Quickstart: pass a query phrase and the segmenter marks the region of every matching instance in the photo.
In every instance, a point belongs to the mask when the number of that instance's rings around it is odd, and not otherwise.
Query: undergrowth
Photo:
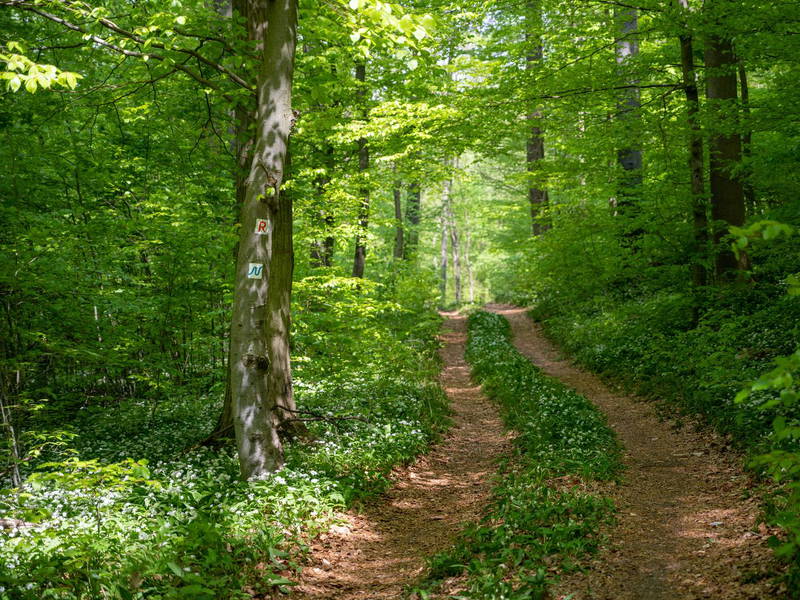
[[[617,479],[621,473],[620,447],[602,414],[585,398],[543,373],[512,346],[507,319],[493,313],[477,312],[470,316],[467,358],[485,393],[498,402],[506,425],[517,432],[514,455],[502,465],[487,515],[477,524],[465,530],[452,550],[439,554],[431,560],[429,577],[413,594],[422,599],[434,596],[448,577],[464,577],[463,590],[453,597],[493,600],[516,600],[545,598],[548,586],[562,574],[580,568],[582,559],[597,550],[601,540],[598,527],[613,520],[613,507],[610,500],[587,490],[587,483]]]
[[[432,310],[433,302],[420,297],[415,305],[393,303],[376,285],[335,278],[299,286],[299,330],[295,336],[297,404],[303,409],[332,416],[357,416],[364,419],[309,423],[311,442],[297,441],[286,446],[286,468],[264,481],[241,482],[235,449],[198,447],[195,442],[213,427],[220,408],[219,396],[186,394],[175,388],[171,397],[155,406],[146,399],[127,399],[108,406],[89,405],[70,417],[71,430],[58,436],[60,447],[48,447],[27,471],[27,480],[20,489],[0,490],[0,517],[20,526],[0,531],[0,600],[221,600],[266,595],[290,587],[301,555],[314,535],[330,526],[339,510],[388,486],[390,470],[422,453],[446,425],[445,395],[434,380],[438,371],[435,352],[439,319]],[[361,333],[358,344],[330,330],[347,322]],[[58,420],[52,415],[40,421],[44,425]],[[324,294],[325,305],[311,303]],[[338,360],[347,352],[350,362]],[[313,339],[305,331],[317,331]]]

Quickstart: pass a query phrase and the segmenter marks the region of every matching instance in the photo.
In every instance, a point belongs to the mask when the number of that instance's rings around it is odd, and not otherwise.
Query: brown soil
[[[425,558],[450,546],[464,523],[478,521],[491,489],[491,476],[495,471],[497,458],[510,452],[510,442],[495,408],[470,381],[469,370],[463,358],[466,335],[465,317],[447,312],[442,334],[443,347],[440,352],[444,365],[441,380],[450,400],[453,417],[453,426],[443,441],[410,467],[398,471],[395,486],[385,495],[362,508],[359,512],[352,511],[343,516],[346,525],[336,526],[313,543],[310,564],[304,568],[299,585],[292,595],[296,598],[336,600],[352,599],[373,600],[401,597],[404,587],[414,582],[423,572]]]
[[[612,541],[589,566],[589,572],[568,577],[556,591],[556,598],[621,600],[766,599],[786,597],[786,592],[771,581],[770,574],[778,569],[765,542],[771,532],[758,523],[759,503],[752,493],[752,480],[741,470],[742,458],[725,448],[724,439],[707,432],[673,427],[658,418],[652,404],[611,391],[599,378],[564,360],[522,308],[495,305],[489,308],[509,319],[517,348],[548,374],[557,378],[592,400],[603,411],[624,446],[625,482],[608,490],[619,508],[618,523],[605,532]]]

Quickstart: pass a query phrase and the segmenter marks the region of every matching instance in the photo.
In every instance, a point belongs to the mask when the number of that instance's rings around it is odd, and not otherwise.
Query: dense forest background
[[[462,308],[494,300],[530,305],[551,336],[585,365],[660,400],[668,412],[700,416],[747,453],[755,471],[780,483],[766,517],[785,531],[777,550],[789,562],[800,556],[800,417],[796,381],[800,360],[800,239],[800,5],[776,1],[691,0],[471,2],[300,1],[293,68],[291,138],[274,192],[284,221],[274,220],[265,283],[291,293],[291,374],[279,432],[286,465],[278,476],[241,483],[242,447],[229,443],[239,387],[231,378],[231,307],[242,279],[236,258],[249,225],[247,184],[261,113],[252,107],[254,86],[271,67],[246,2],[0,1],[0,137],[0,301],[0,394],[3,434],[0,506],[7,519],[26,526],[1,540],[0,598],[221,598],[259,579],[268,590],[288,583],[303,536],[324,526],[330,511],[385,488],[391,466],[411,460],[446,427],[446,407],[436,381],[436,308]],[[258,517],[265,502],[272,508],[268,523]]]

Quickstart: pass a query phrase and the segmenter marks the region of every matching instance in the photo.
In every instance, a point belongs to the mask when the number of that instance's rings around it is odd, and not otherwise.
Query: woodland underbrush
[[[594,286],[567,285],[567,274],[557,274],[535,288],[532,315],[543,323],[549,336],[587,367],[644,396],[657,399],[661,407],[681,421],[683,415],[699,416],[749,455],[748,466],[779,483],[777,495],[768,499],[764,519],[784,529],[785,537],[771,540],[778,554],[795,566],[789,577],[794,590],[800,590],[800,402],[796,385],[800,371],[800,300],[794,280],[800,254],[800,239],[789,235],[767,241],[766,229],[779,227],[766,220],[740,232],[741,245],[747,247],[753,265],[747,281],[692,291],[687,282],[687,267],[675,265],[643,265],[634,279],[629,273],[594,282]],[[573,282],[582,275],[572,272],[568,279]],[[784,214],[780,220],[792,222]]]
[[[335,513],[358,499],[385,490],[391,469],[423,452],[447,424],[445,397],[434,379],[439,369],[435,354],[439,318],[433,310],[433,299],[403,279],[385,285],[328,276],[303,279],[297,284],[295,325],[296,389],[298,407],[318,420],[307,421],[308,439],[287,443],[285,468],[267,480],[242,482],[233,444],[215,448],[197,444],[213,427],[221,407],[220,393],[192,394],[175,389],[155,407],[149,398],[128,398],[111,404],[59,407],[57,397],[43,408],[41,438],[59,440],[26,465],[26,482],[18,489],[4,489],[0,495],[0,516],[10,528],[0,531],[0,596],[3,600],[206,599],[244,598],[288,589],[309,539],[335,521]],[[43,430],[56,422],[60,410],[63,431]]]
[[[610,500],[590,491],[587,484],[617,479],[621,473],[620,448],[603,415],[584,397],[544,374],[512,346],[508,321],[503,316],[477,311],[470,316],[467,355],[475,379],[481,383],[486,394],[498,402],[506,425],[516,433],[513,456],[503,464],[494,486],[492,499],[485,518],[462,533],[454,548],[430,560],[430,574],[424,585],[413,591],[420,598],[432,597],[443,588],[458,587],[458,597],[500,600],[545,599],[548,585],[564,573],[581,568],[582,561],[597,549],[602,540],[598,530],[601,524],[612,521],[614,508]]]

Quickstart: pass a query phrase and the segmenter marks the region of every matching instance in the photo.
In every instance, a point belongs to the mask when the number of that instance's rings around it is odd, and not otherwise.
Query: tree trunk
[[[469,292],[469,303],[474,305],[475,299],[475,285],[471,260],[471,236],[469,224],[465,228],[466,232],[465,239],[465,265],[467,273]]]
[[[636,35],[638,31],[638,13],[636,8],[631,8],[618,6],[613,9],[618,33],[616,44],[616,62],[626,84],[631,87],[626,89],[617,106],[619,120],[628,124],[626,128],[634,130],[628,139],[629,144],[617,149],[617,160],[623,172],[619,182],[617,205],[619,214],[627,221],[624,226],[625,236],[630,242],[642,235],[643,231],[635,221],[639,214],[638,199],[642,182],[642,170],[643,160],[635,125],[639,117],[639,110],[641,105],[638,79],[626,72],[630,65],[630,61],[639,54],[639,45]]]
[[[450,247],[452,256],[454,290],[455,300],[456,306],[460,305],[462,300],[461,263],[458,231],[455,216],[452,205],[452,179],[448,179],[445,183],[443,195],[443,218],[446,225],[446,229],[449,234]]]
[[[262,48],[256,86],[257,101],[252,158],[240,214],[240,233],[235,280],[230,348],[231,390],[235,434],[242,476],[246,479],[259,478],[280,468],[283,463],[282,445],[278,433],[281,416],[281,403],[291,396],[291,384],[287,389],[289,340],[285,317],[280,308],[287,300],[291,288],[285,273],[291,273],[291,255],[275,252],[285,245],[287,223],[291,229],[291,213],[281,195],[289,138],[294,118],[291,108],[291,96],[296,38],[297,0],[275,0],[265,3],[255,0],[247,0],[248,29],[257,32]]]
[[[744,178],[743,189],[747,210],[751,215],[756,213],[757,209],[757,199],[752,179],[752,131],[750,123],[751,112],[750,108],[749,85],[745,66],[743,61],[739,60],[738,65],[738,72],[741,95],[742,110],[745,127],[743,132],[742,147],[742,151],[745,164],[745,174]]]
[[[419,240],[419,227],[421,215],[421,191],[418,181],[409,185],[406,203],[406,221],[408,226],[404,248],[404,256],[407,260],[415,254]]]
[[[543,59],[543,48],[540,30],[542,21],[541,4],[537,1],[528,1],[528,24],[525,36],[527,44],[531,49],[527,59],[526,68],[532,72]],[[531,124],[529,137],[527,141],[527,169],[529,177],[533,178],[540,169],[545,156],[544,139],[541,126],[542,114],[540,110],[534,110],[526,117]],[[547,204],[548,198],[548,192],[540,182],[529,183],[528,192],[531,218],[532,236],[538,236],[548,228],[542,221],[541,215]]]
[[[247,177],[252,165],[253,137],[251,129],[253,125],[256,111],[256,96],[250,96],[239,101],[233,109],[232,149],[237,161],[233,173],[237,218],[237,224],[245,201],[247,185]],[[223,407],[214,430],[207,439],[207,443],[216,443],[222,439],[234,437],[234,421],[232,401],[230,346],[231,332],[229,328],[229,344],[226,371],[225,389]],[[248,17],[253,10],[250,6],[250,0],[232,0],[232,2],[216,1],[219,12],[226,18],[231,18],[233,12],[246,19],[246,27],[241,37],[253,41],[259,40],[256,18]],[[235,260],[238,255],[238,242],[233,254]]]
[[[370,205],[370,191],[368,183],[364,183],[360,191],[361,199],[358,216],[358,230],[355,241],[355,251],[352,275],[354,277],[363,278],[365,269],[366,249],[366,237],[368,229]],[[365,138],[359,138],[358,145],[359,171],[365,178],[369,167],[369,149]],[[363,105],[366,94],[366,70],[364,62],[356,65],[356,80],[361,83],[357,93]]]
[[[745,218],[744,195],[741,179],[733,172],[741,163],[741,140],[739,134],[731,124],[731,111],[739,111],[736,105],[737,93],[737,66],[731,41],[715,32],[707,36],[705,50],[707,98],[709,102],[709,110],[714,119],[712,126],[717,129],[711,134],[709,142],[710,160],[709,164],[712,218],[714,222],[714,241],[717,253],[716,262],[716,273],[719,278],[729,278],[732,272],[741,266],[732,250],[722,243],[728,232],[728,226],[742,226]]]
[[[448,243],[447,222],[446,217],[443,210],[440,220],[441,227],[440,250],[439,268],[440,270],[440,294],[441,298],[440,303],[442,307],[446,306],[448,256],[447,247]]]
[[[335,223],[333,214],[327,208],[320,208],[319,213],[319,220],[324,236],[320,239],[315,239],[311,245],[310,257],[312,267],[328,267],[332,265],[335,240],[331,233]],[[325,174],[318,178],[315,185],[320,205],[325,206],[324,196],[326,187],[330,182],[329,173],[335,168],[333,150],[332,146],[328,146],[324,153],[325,161]]]
[[[393,255],[395,259],[401,259],[405,256],[404,243],[404,232],[401,201],[402,197],[402,181],[397,181],[394,186],[393,193],[395,220],[395,235]]]
[[[707,285],[708,280],[706,266],[706,260],[708,256],[708,228],[707,205],[705,197],[704,164],[704,155],[702,129],[699,120],[699,95],[694,61],[693,40],[691,33],[685,31],[679,38],[681,53],[681,63],[689,129],[689,156],[688,163],[691,181],[692,210],[694,239],[693,258],[691,267],[693,284],[696,288]],[[688,0],[676,0],[679,12],[688,11]]]

